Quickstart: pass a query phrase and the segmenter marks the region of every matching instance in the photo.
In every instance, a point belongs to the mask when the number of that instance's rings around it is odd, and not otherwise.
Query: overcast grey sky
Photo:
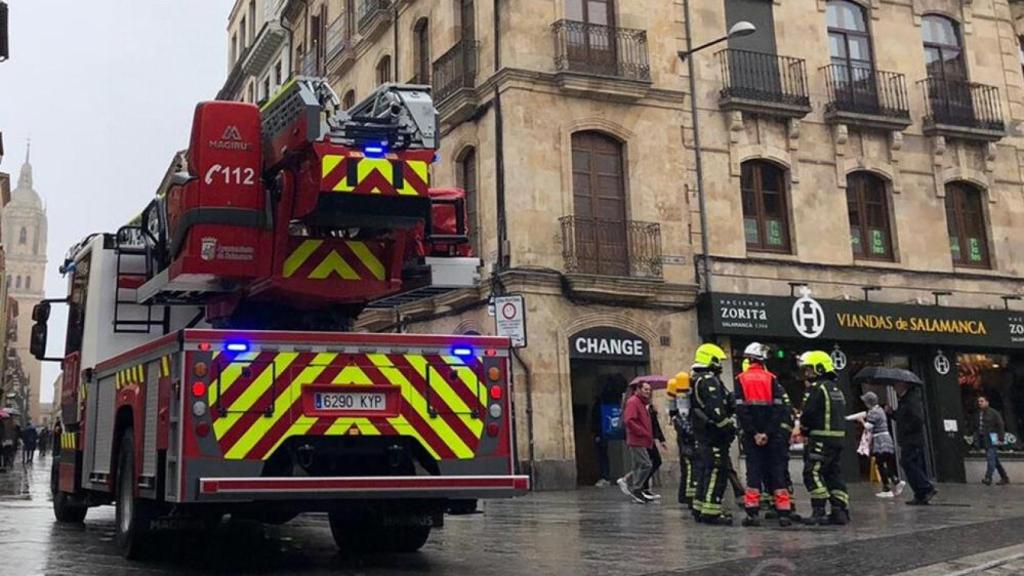
[[[6,150],[0,170],[11,173],[15,182],[24,156],[26,138],[31,137],[35,185],[47,206],[49,223],[47,294],[52,297],[64,297],[65,285],[57,270],[68,247],[92,231],[112,231],[135,216],[152,197],[175,151],[187,147],[192,111],[197,101],[213,98],[226,76],[226,23],[234,0],[6,0],[10,9],[11,58],[0,64],[0,123]],[[57,364],[44,365],[42,401],[51,401],[51,384],[59,372]],[[63,332],[64,312],[55,308],[49,334]]]

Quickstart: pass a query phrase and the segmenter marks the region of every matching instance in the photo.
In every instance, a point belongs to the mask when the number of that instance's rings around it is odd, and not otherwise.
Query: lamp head
[[[756,31],[756,26],[748,21],[741,21],[736,23],[728,30],[728,38],[736,38],[745,37],[754,34]]]

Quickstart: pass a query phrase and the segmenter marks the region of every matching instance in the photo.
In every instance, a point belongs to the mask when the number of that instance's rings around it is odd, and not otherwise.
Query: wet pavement
[[[216,532],[183,539],[168,539],[158,559],[142,563],[124,561],[113,545],[114,507],[91,508],[84,525],[59,525],[54,522],[48,494],[49,461],[44,459],[28,470],[0,475],[0,564],[6,574],[94,575],[149,574],[456,574],[489,575],[606,574],[627,575],[672,574],[785,575],[796,574],[894,574],[952,561],[975,554],[1024,544],[1024,488],[944,485],[934,507],[919,508],[873,498],[871,485],[853,486],[854,523],[842,528],[751,529],[698,526],[673,502],[640,506],[628,501],[614,488],[538,493],[516,500],[483,503],[483,514],[447,518],[445,528],[435,531],[421,552],[407,555],[358,557],[341,556],[336,550],[324,515],[305,515],[281,528],[225,522]],[[806,495],[799,494],[799,502],[806,511]]]

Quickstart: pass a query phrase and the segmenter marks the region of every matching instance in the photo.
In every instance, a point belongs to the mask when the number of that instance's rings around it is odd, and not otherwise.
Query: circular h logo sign
[[[941,375],[947,375],[950,371],[952,366],[948,357],[943,352],[939,351],[934,359],[934,368],[937,373]]]
[[[795,302],[792,308],[792,321],[795,328],[803,337],[811,339],[816,338],[822,334],[825,328],[825,316],[824,311],[820,304],[810,296],[810,291],[805,287],[802,291],[803,296]]]

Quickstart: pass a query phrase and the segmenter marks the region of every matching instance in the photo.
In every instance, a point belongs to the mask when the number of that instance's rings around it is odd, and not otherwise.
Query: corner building
[[[460,0],[312,0],[286,3],[281,15],[293,24],[292,73],[326,76],[347,107],[361,100],[380,84],[395,81],[431,84],[441,126],[442,146],[431,175],[433,187],[459,187],[467,190],[471,242],[484,263],[479,288],[364,313],[357,328],[366,330],[492,334],[496,327],[486,305],[492,294],[522,294],[525,298],[529,342],[514,362],[518,458],[533,469],[536,488],[566,488],[595,482],[600,477],[593,431],[610,418],[628,381],[639,374],[672,373],[689,364],[684,351],[692,350],[696,339],[695,306],[697,291],[689,225],[692,208],[683,183],[685,149],[683,145],[684,83],[677,70],[681,11],[672,3],[565,0],[556,2]],[[624,472],[624,442],[614,439],[609,449],[613,475]]]
[[[1012,441],[1001,450],[1020,452],[1024,412],[1024,307],[1020,301],[1024,268],[1024,149],[1019,127],[1024,117],[1024,80],[1021,63],[1024,3],[1001,0],[820,0],[799,2],[720,0],[693,4],[695,44],[719,37],[736,21],[751,20],[759,31],[696,55],[696,79],[710,250],[700,307],[700,334],[717,340],[737,358],[746,344],[755,339],[774,345],[776,355],[769,363],[795,398],[802,394],[792,357],[814,347],[833,354],[853,412],[864,409],[858,396],[874,388],[886,404],[897,402],[891,389],[861,385],[852,376],[868,365],[908,368],[923,380],[928,418],[929,468],[941,481],[979,480],[985,464],[972,442],[977,420],[976,397],[986,394],[1006,418]],[[868,477],[854,455],[858,433],[848,434],[851,479]]]

